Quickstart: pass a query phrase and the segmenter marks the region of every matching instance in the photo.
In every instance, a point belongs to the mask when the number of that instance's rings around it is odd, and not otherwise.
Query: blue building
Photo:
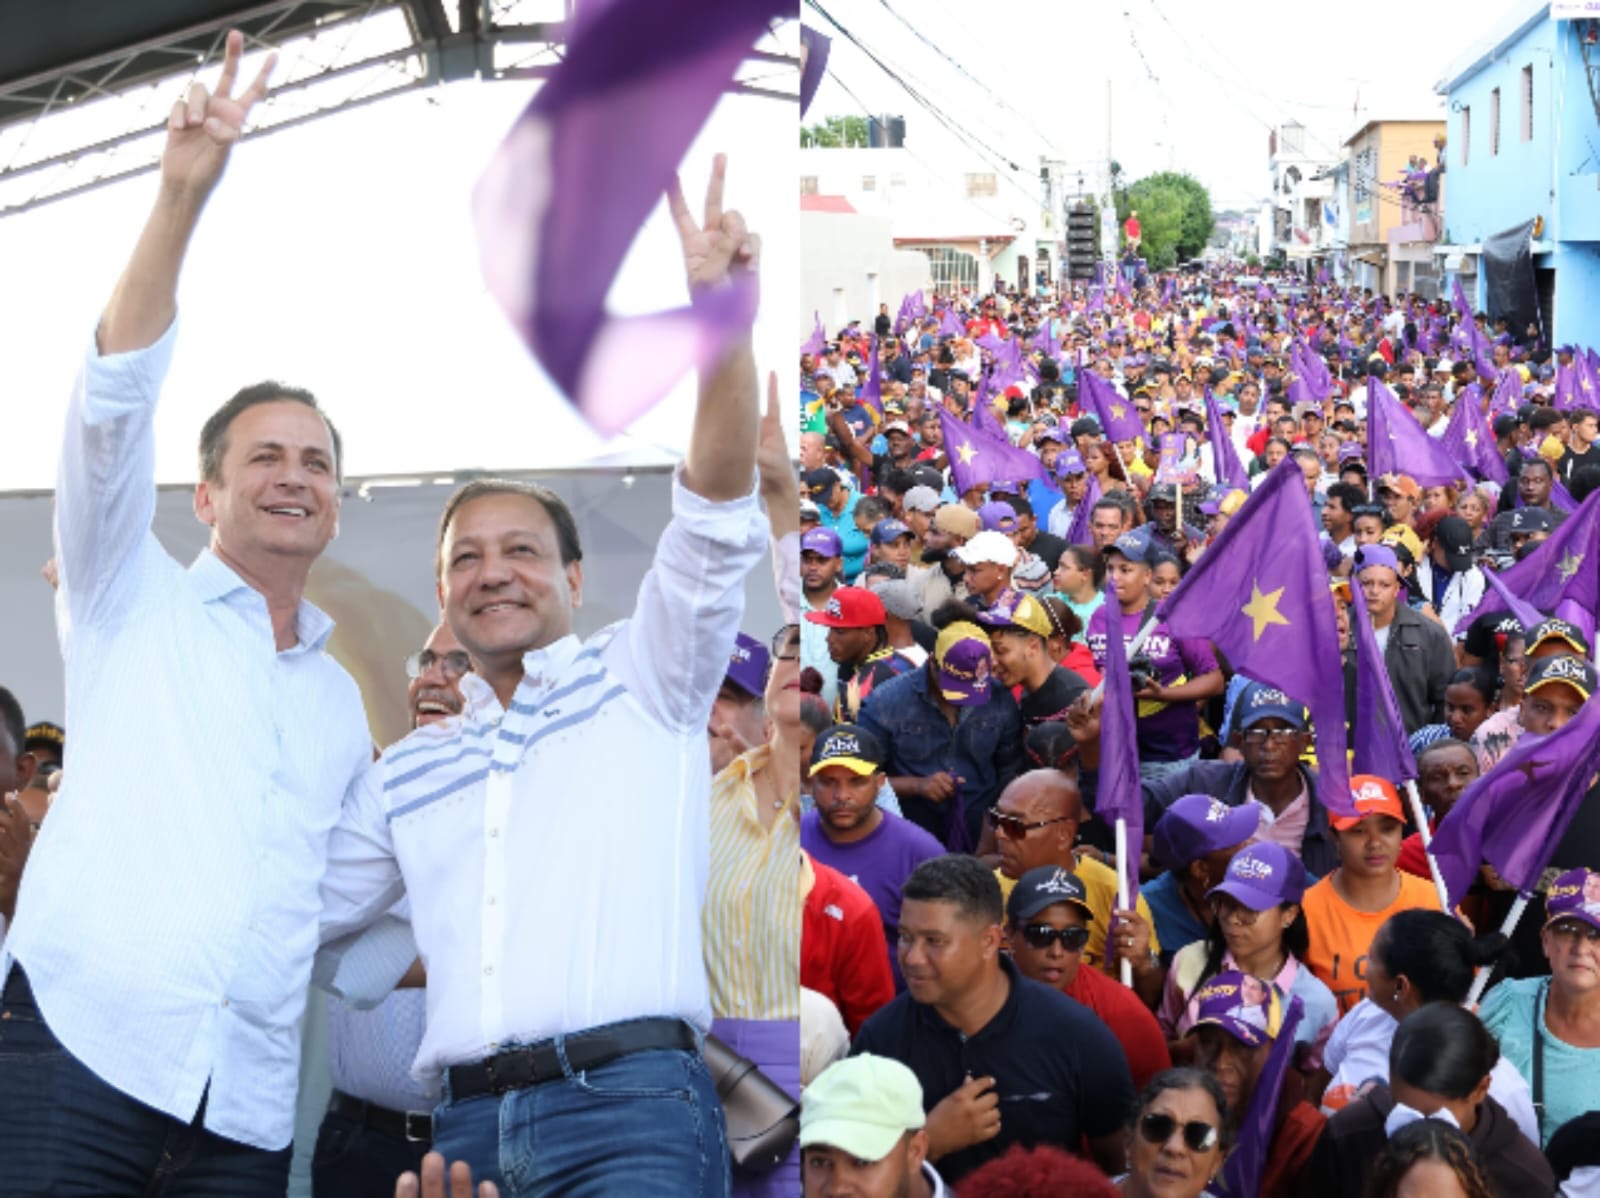
[[[1478,308],[1485,308],[1479,253],[1483,240],[1539,217],[1542,221],[1533,242],[1536,281],[1546,334],[1555,342],[1600,345],[1600,21],[1552,17],[1550,2],[1519,0],[1493,32],[1465,51],[1435,88],[1448,100],[1446,161],[1449,192],[1444,214],[1445,234],[1437,249],[1448,273],[1459,275]]]

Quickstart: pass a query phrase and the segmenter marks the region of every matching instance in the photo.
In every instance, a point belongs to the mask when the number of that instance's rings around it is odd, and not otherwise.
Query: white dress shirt
[[[66,720],[75,732],[64,783],[33,849],[0,965],[1,978],[15,959],[26,969],[41,1012],[66,1049],[109,1085],[181,1121],[192,1119],[209,1087],[204,1126],[220,1136],[264,1149],[281,1150],[292,1138],[302,1010],[314,952],[326,844],[348,786],[370,760],[370,740],[357,686],[324,650],[333,622],[308,602],[298,609],[296,646],[279,653],[265,599],[208,550],[186,570],[168,555],[150,529],[155,507],[153,413],[175,340],[175,323],[155,345],[133,353],[89,357],[71,398],[56,495],[57,618],[66,666]]]
[[[709,868],[709,764],[705,724],[727,667],[742,613],[744,579],[767,544],[766,522],[754,497],[716,505],[674,483],[673,515],[642,583],[634,615],[582,643],[572,634],[524,657],[525,674],[507,711],[477,675],[463,677],[463,716],[419,729],[384,753],[356,784],[331,843],[324,889],[324,939],[343,938],[408,893],[416,944],[427,967],[427,1026],[414,1072],[427,1083],[453,1064],[477,1061],[506,1047],[628,1019],[674,1015],[708,1029],[711,1015],[699,922]]]

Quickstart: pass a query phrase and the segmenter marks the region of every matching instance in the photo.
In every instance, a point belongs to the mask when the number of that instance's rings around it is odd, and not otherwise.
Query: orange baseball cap
[[[1330,817],[1330,823],[1338,832],[1356,827],[1367,816],[1377,814],[1386,815],[1404,822],[1405,811],[1395,786],[1385,779],[1372,775],[1354,775],[1350,780],[1352,799],[1359,813],[1356,817]]]

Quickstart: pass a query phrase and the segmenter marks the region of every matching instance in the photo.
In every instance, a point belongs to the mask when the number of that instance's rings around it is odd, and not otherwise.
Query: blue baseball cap
[[[1240,729],[1246,729],[1267,718],[1281,719],[1302,730],[1307,726],[1307,715],[1305,707],[1278,689],[1259,683],[1252,683],[1238,701],[1235,718]]]
[[[1149,532],[1142,528],[1137,528],[1122,534],[1102,550],[1102,555],[1120,554],[1129,560],[1141,564],[1150,565],[1154,548]]]
[[[871,539],[874,544],[887,544],[903,536],[909,536],[913,535],[910,528],[900,520],[892,518],[885,518],[877,523],[873,529]]]

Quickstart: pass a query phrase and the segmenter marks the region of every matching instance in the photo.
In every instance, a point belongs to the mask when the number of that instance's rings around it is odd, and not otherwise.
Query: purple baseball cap
[[[1152,859],[1164,868],[1178,872],[1201,857],[1218,850],[1243,844],[1252,838],[1259,825],[1259,814],[1254,805],[1228,806],[1210,795],[1190,794],[1176,799],[1160,817],[1153,831]]]
[[[955,706],[975,706],[985,704],[989,699],[992,661],[991,649],[987,637],[977,625],[959,621],[946,627],[939,635],[934,652],[939,685],[944,698]]]
[[[1337,459],[1340,464],[1354,460],[1363,460],[1365,456],[1365,448],[1358,442],[1345,442],[1339,446],[1337,453]]]
[[[813,552],[829,558],[842,557],[842,544],[837,532],[829,528],[819,527],[810,530],[804,534],[801,540],[801,552]]]
[[[1272,981],[1230,970],[1220,973],[1200,986],[1191,1000],[1190,1007],[1197,1012],[1190,1029],[1190,1034],[1203,1025],[1217,1025],[1248,1047],[1258,1047],[1275,1039],[1283,1023],[1286,996]]]
[[[1600,929],[1600,872],[1580,867],[1561,874],[1551,884],[1547,892],[1545,928],[1562,919],[1573,918]]]
[[[754,698],[763,697],[770,665],[770,656],[768,648],[765,644],[741,631],[737,635],[724,680]]]
[[[1078,450],[1070,447],[1062,450],[1055,461],[1055,472],[1059,478],[1063,479],[1073,475],[1086,474],[1086,467]]]
[[[1000,501],[992,501],[981,506],[977,512],[984,529],[1008,534],[1016,530],[1017,524],[1016,512],[1011,505]]]
[[[1354,562],[1356,575],[1371,567],[1382,567],[1390,569],[1398,578],[1400,571],[1398,559],[1392,547],[1379,543],[1366,545],[1357,549]]]
[[[1260,911],[1283,904],[1299,904],[1305,889],[1305,869],[1301,862],[1283,846],[1272,842],[1261,842],[1241,850],[1230,862],[1223,882],[1208,892],[1208,898],[1220,893],[1227,894],[1251,910]]]

